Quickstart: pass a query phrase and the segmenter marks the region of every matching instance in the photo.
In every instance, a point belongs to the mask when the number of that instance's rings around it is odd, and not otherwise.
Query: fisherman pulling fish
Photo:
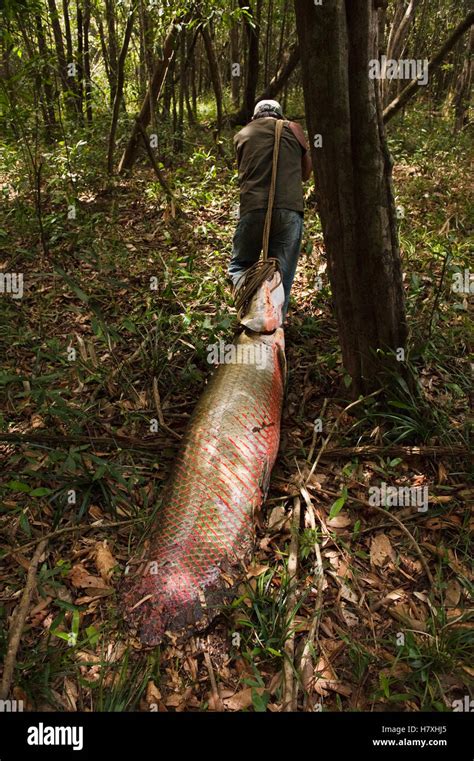
[[[241,197],[241,216],[234,238],[234,252],[228,271],[235,286],[235,299],[242,330],[233,343],[232,361],[220,363],[193,412],[162,501],[142,565],[126,577],[122,589],[124,615],[146,645],[157,645],[169,633],[183,638],[206,628],[231,594],[253,549],[255,516],[267,495],[271,472],[278,452],[286,370],[283,324],[299,254],[303,224],[303,200],[302,181],[310,176],[309,150],[300,126],[284,120],[280,105],[274,101],[261,101],[256,107],[252,122],[236,135]]]
[[[268,256],[276,259],[279,265],[284,289],[283,321],[287,312],[291,289],[299,257],[303,228],[304,199],[302,182],[309,179],[312,167],[309,148],[302,128],[295,122],[285,120],[279,103],[274,100],[262,100],[256,104],[252,119],[234,138],[239,173],[238,177],[240,190],[240,216],[233,240],[233,253],[227,272],[236,290],[243,284],[247,270],[258,261],[261,254],[266,213],[268,206],[272,174],[272,161],[277,121],[283,121],[278,157],[278,171],[275,185],[268,251]]]

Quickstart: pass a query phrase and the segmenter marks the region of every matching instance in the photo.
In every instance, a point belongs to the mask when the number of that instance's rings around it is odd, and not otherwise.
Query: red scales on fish
[[[254,542],[254,514],[264,501],[279,445],[280,424],[285,378],[284,333],[279,325],[281,320],[281,291],[276,286],[278,273],[263,283],[254,296],[242,321],[270,332],[258,333],[245,329],[235,341],[235,361],[219,365],[199,401],[191,418],[160,507],[151,540],[139,570],[126,576],[122,590],[125,617],[130,624],[138,629],[141,640],[150,646],[160,643],[168,630],[184,637],[205,628],[218,613],[224,600],[232,594],[232,587],[238,582],[244,564],[250,557]]]

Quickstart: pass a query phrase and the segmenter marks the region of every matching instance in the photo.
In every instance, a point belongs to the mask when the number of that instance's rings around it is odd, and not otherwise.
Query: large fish
[[[219,365],[194,410],[163,499],[144,565],[138,573],[126,577],[122,594],[125,616],[129,623],[138,628],[141,640],[148,645],[159,644],[167,630],[183,636],[203,629],[218,612],[240,570],[252,551],[254,540],[254,514],[265,498],[279,445],[280,423],[285,377],[284,332],[279,328],[269,335],[243,332],[231,346],[216,348]]]

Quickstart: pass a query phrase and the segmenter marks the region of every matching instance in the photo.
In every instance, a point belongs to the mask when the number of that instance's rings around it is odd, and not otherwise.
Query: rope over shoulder
[[[283,127],[290,123],[286,120],[276,120],[272,164],[272,172],[268,199],[268,203],[264,226],[262,247],[263,251],[262,260],[258,261],[247,270],[235,295],[235,306],[237,310],[239,319],[243,317],[250,301],[257,290],[266,279],[270,279],[276,272],[280,272],[280,267],[277,259],[268,257],[269,242],[273,209],[276,187],[280,143]]]

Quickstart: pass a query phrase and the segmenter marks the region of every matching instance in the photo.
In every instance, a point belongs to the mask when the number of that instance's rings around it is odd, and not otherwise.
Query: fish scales
[[[220,364],[201,397],[192,415],[165,492],[143,568],[133,577],[127,576],[122,591],[125,617],[132,625],[137,626],[143,643],[153,645],[159,643],[167,631],[191,634],[205,627],[217,612],[229,589],[221,573],[235,577],[252,550],[254,539],[254,514],[265,498],[271,472],[279,447],[280,421],[285,379],[284,343],[283,330],[279,329],[270,335],[241,334],[233,344],[240,350],[243,361]]]

